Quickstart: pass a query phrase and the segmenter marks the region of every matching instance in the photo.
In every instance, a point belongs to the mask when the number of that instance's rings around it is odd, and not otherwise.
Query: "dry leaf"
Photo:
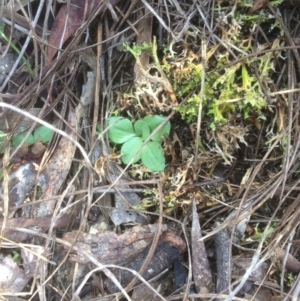
[[[264,6],[270,1],[268,0],[255,0],[253,5],[251,9],[249,11],[250,15],[251,14],[255,12]]]
[[[196,291],[201,294],[205,294],[213,292],[213,285],[212,274],[205,247],[203,240],[201,240],[202,236],[201,231],[198,215],[196,211],[196,204],[193,200],[193,216],[191,234],[192,259],[192,268],[194,281],[195,283]]]
[[[60,46],[72,36],[88,18],[92,11],[94,11],[102,0],[70,0],[68,4],[64,4],[60,9],[56,17],[52,27],[48,42],[49,43],[48,52],[48,63],[50,64],[53,60]],[[110,0],[110,4],[114,5],[121,0]],[[105,3],[99,12],[103,12],[106,8]]]
[[[31,154],[32,154],[34,158],[39,158],[46,150],[46,148],[41,141],[42,138],[40,136],[35,142],[33,146],[31,148]]]
[[[61,186],[65,180],[67,176],[73,160],[76,148],[75,144],[65,137],[61,137],[61,139],[54,152],[50,160],[45,167],[44,171],[41,173],[40,178],[45,178],[45,184],[41,186],[43,190],[43,196],[49,198],[52,196],[56,196]],[[35,216],[44,216],[48,215],[53,214],[54,209],[56,204],[56,199],[48,202],[43,202],[35,207]],[[65,133],[72,137],[76,142],[77,136],[75,130],[77,125],[77,121],[74,109],[70,108],[68,118],[68,124],[69,126],[65,129]]]

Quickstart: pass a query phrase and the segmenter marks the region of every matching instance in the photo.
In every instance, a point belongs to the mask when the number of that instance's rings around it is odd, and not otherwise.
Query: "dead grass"
[[[70,39],[60,47],[57,58],[50,65],[47,56],[48,38],[51,28],[52,13],[62,6],[58,3],[47,4],[42,8],[40,1],[22,2],[24,7],[7,9],[8,1],[3,0],[0,8],[5,26],[4,33],[21,52],[15,57],[16,64],[8,69],[1,84],[1,119],[5,120],[0,129],[9,134],[2,157],[3,182],[1,188],[2,209],[1,254],[8,255],[13,248],[32,269],[31,279],[22,291],[3,291],[1,298],[15,300],[13,293],[23,300],[74,300],[79,297],[83,300],[95,300],[96,295],[103,293],[102,282],[96,271],[104,271],[107,277],[112,277],[108,268],[92,257],[88,272],[78,264],[70,263],[63,247],[68,245],[61,235],[76,228],[86,232],[95,224],[91,215],[101,213],[108,228],[116,218],[113,211],[117,190],[129,189],[133,195],[136,191],[143,202],[133,204],[127,199],[125,209],[134,213],[136,205],[152,222],[158,218],[159,223],[170,223],[187,242],[189,251],[183,257],[190,276],[188,283],[173,295],[160,292],[164,300],[175,300],[191,294],[191,253],[194,244],[190,242],[191,208],[193,200],[197,202],[203,239],[208,250],[214,246],[213,235],[224,229],[228,229],[245,218],[245,210],[250,219],[243,239],[231,245],[234,263],[236,257],[250,257],[253,261],[231,283],[243,283],[259,263],[267,262],[268,270],[258,284],[267,289],[263,298],[256,285],[257,301],[281,295],[281,300],[298,300],[299,281],[297,263],[284,264],[299,257],[299,126],[299,72],[300,68],[297,5],[284,0],[280,7],[271,2],[262,9],[266,13],[249,14],[248,8],[225,1],[214,2],[174,1],[167,2],[147,1],[120,2],[117,6],[110,5],[104,14],[91,13]],[[168,165],[162,173],[150,173],[142,165],[120,166],[118,149],[109,144],[107,136],[107,120],[114,111],[134,119],[150,114],[162,114],[171,119],[172,135],[163,142]],[[212,83],[237,64],[245,64],[249,74],[259,86],[260,96],[265,102],[265,106],[259,108],[242,104],[245,99],[244,91],[228,98],[225,109],[218,107],[226,122],[216,122],[209,106],[221,92]],[[22,117],[33,108],[40,108],[34,115],[27,115],[26,131],[33,131],[38,123],[46,122],[55,126],[55,133],[43,152],[36,157],[31,146],[21,146],[17,149],[9,149],[9,140],[19,127]],[[36,163],[32,186],[26,194],[26,201],[12,198],[9,166],[19,161]],[[145,41],[152,44],[152,36],[156,36],[158,48],[157,59],[149,52],[143,53],[138,64],[129,52],[123,51],[123,44]],[[24,217],[33,222],[40,217],[51,215],[51,222],[38,225],[11,224],[13,219]],[[191,64],[202,66],[197,83],[183,92],[183,84],[193,82],[194,68]],[[28,236],[25,241],[16,242],[8,232],[17,228]],[[183,119],[179,107],[188,104],[193,113],[191,120]],[[249,300],[256,293],[237,295],[234,289],[228,300]],[[249,18],[258,16],[256,27],[246,28],[247,21],[241,19],[241,14]],[[2,58],[12,51],[6,41],[0,40]],[[22,57],[27,57],[36,77],[31,78],[26,64],[22,63]],[[101,300],[114,300],[122,295],[102,295]],[[271,54],[267,71],[262,67],[267,53]],[[204,100],[199,103],[188,102],[193,94]],[[212,300],[214,295],[195,295],[190,297]],[[155,239],[145,263],[150,260],[157,243]],[[233,210],[237,216],[232,220],[225,219]],[[234,80],[241,85],[241,70]],[[222,223],[218,229],[213,228],[216,219]],[[62,226],[57,223],[65,216],[69,216]],[[15,273],[24,278],[22,268]],[[215,256],[210,258],[214,272]],[[41,19],[37,27],[31,22]],[[101,133],[97,137],[96,132],[100,127]],[[87,92],[81,92],[85,84]],[[265,15],[274,16],[266,20]]]

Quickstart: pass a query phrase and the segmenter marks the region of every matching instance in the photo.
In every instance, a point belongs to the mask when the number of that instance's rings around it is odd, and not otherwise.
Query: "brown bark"
[[[97,234],[91,234],[75,231],[69,232],[64,235],[64,240],[74,245],[73,246],[73,251],[70,255],[70,260],[80,263],[88,263],[89,261],[87,254],[97,258],[101,264],[123,264],[129,261],[146,248],[152,241],[158,225],[147,225],[145,226],[136,226],[124,232],[123,234],[119,235],[113,232],[109,231]],[[162,229],[166,231],[166,226]]]
[[[142,275],[144,279],[148,280],[159,274],[163,271],[172,267],[172,265],[178,262],[180,263],[180,253],[179,248],[167,242],[162,241],[158,246],[146,270]],[[126,264],[126,267],[135,271],[139,271],[149,251],[149,247],[145,249],[131,261]],[[114,271],[120,282],[123,287],[127,286],[133,278],[133,274],[129,271],[125,270],[120,270],[118,271]],[[104,284],[107,290],[111,293],[115,293],[119,291],[119,290],[110,279],[107,279]],[[174,280],[179,279],[181,280],[179,282],[182,286],[185,282],[186,274],[179,271],[174,268]]]

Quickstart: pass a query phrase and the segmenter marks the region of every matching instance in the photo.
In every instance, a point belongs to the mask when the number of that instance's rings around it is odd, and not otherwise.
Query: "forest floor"
[[[145,300],[300,300],[300,251],[299,247],[300,199],[300,141],[299,92],[300,48],[299,3],[291,0],[181,1],[131,0],[3,1],[0,6],[0,151],[1,160],[0,182],[0,300]]]

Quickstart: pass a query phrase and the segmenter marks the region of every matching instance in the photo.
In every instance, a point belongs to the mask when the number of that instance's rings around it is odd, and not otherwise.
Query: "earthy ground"
[[[0,6],[0,152],[1,160],[0,181],[0,228],[0,300],[170,300],[300,300],[299,224],[300,220],[300,162],[299,73],[300,67],[299,44],[299,2],[290,0],[250,1],[191,1],[119,0],[15,1],[2,0]]]

